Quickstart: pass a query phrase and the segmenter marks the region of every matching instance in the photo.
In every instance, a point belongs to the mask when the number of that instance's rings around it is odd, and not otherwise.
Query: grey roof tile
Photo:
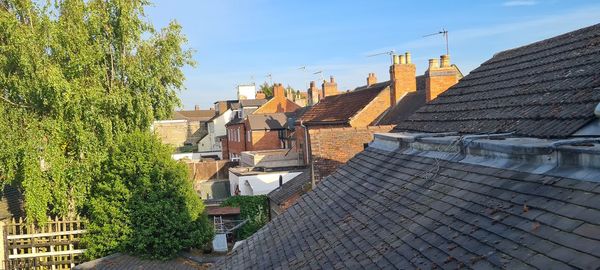
[[[503,268],[513,266],[517,269],[548,267],[555,265],[575,268],[600,263],[600,244],[595,233],[600,220],[592,211],[599,211],[592,204],[571,200],[566,195],[555,199],[544,196],[574,189],[560,184],[571,180],[521,173],[502,173],[475,165],[454,166],[453,162],[439,162],[439,173],[425,179],[418,175],[436,164],[434,159],[410,156],[368,148],[324,180],[317,187],[300,198],[298,202],[250,238],[217,267],[224,269],[252,267],[261,268],[392,268],[428,268],[434,266],[441,268],[463,267],[474,268],[484,267]],[[600,199],[600,194],[591,191],[592,198]],[[572,256],[582,257],[582,261],[574,261]],[[503,185],[506,180],[512,185]],[[232,259],[241,256],[243,260]],[[386,169],[376,171],[377,167]]]
[[[418,110],[405,121],[398,124],[395,130],[404,130],[424,132],[437,132],[454,131],[468,133],[514,132],[519,135],[542,137],[567,137],[594,119],[594,108],[600,101],[600,81],[597,77],[600,73],[600,24],[592,26],[528,45],[498,53],[462,79],[458,83]]]

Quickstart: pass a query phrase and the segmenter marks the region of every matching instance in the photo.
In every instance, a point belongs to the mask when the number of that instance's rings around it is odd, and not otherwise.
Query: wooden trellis
[[[45,223],[40,226],[32,224],[28,224],[21,219],[8,221],[3,225],[4,237],[4,248],[5,269],[70,269],[81,261],[82,254],[85,250],[80,248],[79,244],[82,236],[85,232],[85,223],[78,218],[74,220],[61,220],[57,218],[53,219],[49,218],[49,222]]]

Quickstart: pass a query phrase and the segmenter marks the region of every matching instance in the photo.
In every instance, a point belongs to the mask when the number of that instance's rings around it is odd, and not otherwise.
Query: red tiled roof
[[[324,98],[305,113],[300,119],[302,121],[306,124],[321,124],[346,123],[362,109],[366,106],[383,90],[389,86],[389,81],[373,84],[369,87],[361,87],[351,92]]]

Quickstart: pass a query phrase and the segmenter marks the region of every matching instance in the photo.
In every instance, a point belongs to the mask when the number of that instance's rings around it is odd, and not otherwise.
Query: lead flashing
[[[527,137],[504,137],[508,134],[492,137],[477,135],[458,136],[445,133],[379,133],[374,135],[374,141],[368,146],[390,152],[399,152],[406,155],[420,156],[444,160],[512,170],[537,174],[545,174],[589,181],[600,182],[600,138],[577,138],[565,140],[551,140]]]

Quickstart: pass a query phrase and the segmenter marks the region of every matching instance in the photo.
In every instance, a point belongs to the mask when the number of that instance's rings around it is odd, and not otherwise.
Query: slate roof
[[[242,99],[244,100],[239,100],[241,107],[259,107],[265,104],[268,100],[264,99]]]
[[[398,125],[396,130],[427,132],[455,131],[469,133],[515,132],[516,135],[541,137],[567,137],[594,119],[594,108],[600,101],[600,24],[592,26],[525,46],[499,53],[466,76],[454,86],[420,109],[405,122]]]
[[[249,124],[249,128],[252,130],[272,130],[285,129],[289,126],[288,123],[289,118],[293,116],[289,113],[272,113],[270,114],[251,114],[247,116]]]
[[[173,114],[172,119],[175,120],[180,120],[199,121],[203,121],[203,122],[211,120],[218,113],[214,110],[183,110],[179,111],[175,111]]]
[[[286,182],[281,186],[272,191],[267,195],[270,200],[276,204],[280,204],[284,202],[289,198],[294,195],[303,192],[303,188],[306,184],[311,182],[310,176],[309,172],[306,171],[291,179]]]
[[[389,81],[373,84],[369,87],[363,86],[358,88],[351,92],[346,93],[333,96],[326,97],[310,108],[300,119],[302,121],[307,125],[316,124],[347,124],[354,115],[355,115],[366,106],[382,91],[390,85]]]
[[[496,269],[556,269],[579,268],[595,269],[600,263],[600,183],[526,173],[434,159],[385,151],[369,147],[322,181],[314,190],[304,195],[292,206],[252,236],[216,265],[217,269],[421,269]],[[434,169],[436,174],[430,177],[423,176]]]
[[[418,91],[411,92],[405,95],[396,105],[392,107],[382,114],[379,118],[374,121],[371,125],[392,125],[400,123],[405,120],[426,103],[426,94],[424,90],[416,90]]]

